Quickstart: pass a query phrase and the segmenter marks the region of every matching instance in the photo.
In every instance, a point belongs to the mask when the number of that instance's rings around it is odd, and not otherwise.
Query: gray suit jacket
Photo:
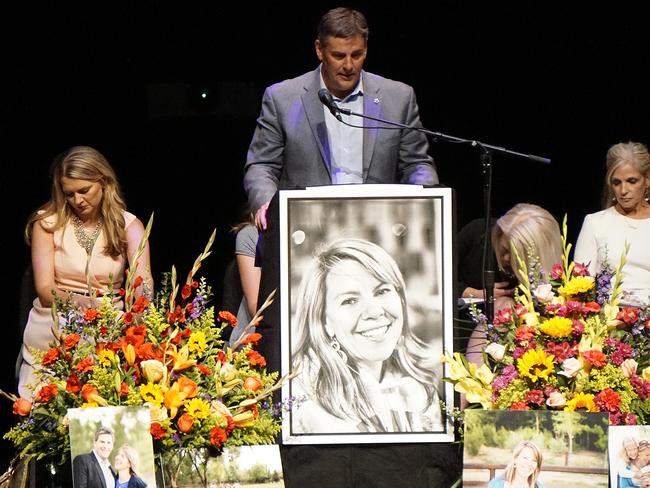
[[[293,79],[286,80],[268,87],[263,96],[262,106],[244,168],[244,186],[251,210],[255,211],[280,189],[292,189],[331,184],[330,163],[331,159],[323,106],[318,97],[320,86],[320,68]],[[363,183],[405,183],[430,185],[439,183],[432,158],[428,155],[428,141],[423,133],[413,130],[384,130],[376,127],[387,125],[360,117],[355,124],[372,128],[364,129],[363,156]],[[410,86],[363,71],[364,103],[364,114],[409,125],[421,126],[414,90]]]

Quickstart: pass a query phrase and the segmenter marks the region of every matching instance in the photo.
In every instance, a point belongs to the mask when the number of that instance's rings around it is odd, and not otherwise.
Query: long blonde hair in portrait
[[[514,448],[511,459],[504,472],[503,479],[507,482],[511,483],[514,481],[516,473],[516,460],[520,453],[526,448],[531,449],[534,455],[536,463],[536,467],[527,480],[528,484],[528,488],[535,488],[537,485],[537,481],[541,468],[543,460],[542,452],[539,449],[533,442],[527,441],[523,441]]]

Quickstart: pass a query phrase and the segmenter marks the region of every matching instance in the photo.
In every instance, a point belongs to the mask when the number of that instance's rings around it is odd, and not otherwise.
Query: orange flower
[[[88,308],[84,313],[84,320],[87,322],[91,322],[95,320],[99,315],[100,317],[100,312],[96,309],[92,308]]]
[[[54,384],[49,384],[40,388],[36,395],[35,402],[38,403],[48,403],[52,399],[57,396],[58,392],[58,386]]]
[[[189,432],[192,428],[194,422],[191,416],[186,413],[185,413],[178,419],[177,424],[178,427],[181,432],[185,433]]]
[[[18,398],[13,405],[13,414],[21,416],[25,416],[29,414],[32,408],[32,403],[27,400],[22,398]]]
[[[77,364],[76,369],[79,372],[84,373],[91,372],[93,369],[94,364],[94,360],[90,357],[88,357],[83,359]]]
[[[595,350],[590,350],[583,353],[584,358],[595,367],[601,367],[607,364],[607,358],[605,354],[601,351]]]
[[[181,376],[176,383],[180,392],[185,395],[185,398],[192,398],[198,395],[199,389],[197,383],[190,379],[184,376]]]
[[[134,305],[133,306],[133,312],[138,313],[142,313],[146,308],[149,304],[149,300],[144,296],[139,296],[141,297],[138,297]]]
[[[258,378],[252,377],[248,377],[244,380],[243,387],[243,388],[252,391],[257,391],[261,386],[262,388],[262,383]]]
[[[84,400],[88,403],[95,403],[102,406],[106,406],[108,403],[99,393],[96,387],[87,383],[83,385],[81,391],[81,395]]]
[[[140,286],[143,282],[143,278],[141,276],[137,276],[134,281],[134,285],[133,283],[134,288],[136,288]]]
[[[237,319],[231,312],[227,311],[220,311],[218,315],[218,318],[222,321],[228,322],[230,326],[235,327],[237,324]]]
[[[178,409],[182,406],[185,399],[185,395],[180,392],[178,388],[178,383],[174,383],[174,385],[165,393],[164,404],[166,408],[170,411],[170,418],[174,418],[176,416]]]
[[[189,358],[189,350],[187,345],[184,346],[178,351],[174,345],[170,345],[167,353],[173,360],[172,371],[181,371],[190,368],[196,364],[196,360],[192,359],[191,361]]]
[[[71,349],[78,343],[80,339],[80,335],[75,333],[69,335],[64,338],[64,345],[66,350],[70,350]]]
[[[255,344],[256,343],[262,338],[262,335],[258,333],[252,333],[250,334],[249,334],[241,341],[241,345],[245,345],[251,343]]]
[[[43,365],[46,366],[52,364],[57,360],[60,355],[60,353],[59,349],[55,348],[50,348],[43,357],[42,362]]]
[[[250,365],[254,366],[258,365],[261,367],[265,367],[266,365],[266,361],[264,357],[258,352],[254,350],[251,350],[247,352],[247,357],[249,361]]]
[[[120,386],[120,395],[121,397],[125,397],[128,396],[129,388],[128,384],[124,382],[122,382]]]

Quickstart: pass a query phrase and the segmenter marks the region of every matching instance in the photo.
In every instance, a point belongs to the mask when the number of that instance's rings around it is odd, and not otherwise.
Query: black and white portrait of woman
[[[329,223],[326,232],[309,225],[312,219],[302,219],[300,245],[310,236],[314,243],[302,259],[297,251],[294,256],[293,283],[291,295],[290,362],[292,371],[298,374],[291,380],[291,435],[308,437],[311,441],[320,435],[340,436],[350,443],[349,435],[366,438],[360,442],[376,442],[380,435],[444,433],[446,418],[441,400],[445,400],[440,357],[443,351],[443,315],[435,298],[426,293],[429,303],[417,291],[442,288],[431,275],[429,284],[413,270],[410,289],[397,261],[409,262],[408,251],[396,257],[373,240],[380,240],[387,245],[404,239],[404,232],[421,230],[397,211],[396,223],[380,219],[382,225],[388,225],[395,236],[371,239],[377,232],[359,230],[368,225],[341,227],[339,218],[323,220]],[[370,210],[377,202],[357,201],[350,204]],[[379,206],[392,207],[394,203],[382,202]],[[328,204],[322,203],[322,212],[327,213]],[[397,203],[405,208],[411,206],[405,201]],[[412,263],[412,268],[422,268],[422,264]]]

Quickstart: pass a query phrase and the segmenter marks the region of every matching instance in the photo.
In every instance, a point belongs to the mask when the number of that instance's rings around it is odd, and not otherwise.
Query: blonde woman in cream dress
[[[64,299],[70,296],[84,308],[96,306],[100,302],[90,294],[100,297],[112,292],[116,293],[123,284],[125,267],[136,266],[138,275],[144,279],[143,285],[137,291],[151,293],[153,288],[148,243],[136,264],[132,260],[144,236],[145,230],[141,220],[127,211],[114,171],[104,156],[95,149],[85,146],[75,146],[56,157],[52,170],[51,199],[31,215],[26,226],[25,237],[31,248],[34,282],[37,294],[24,331],[22,350],[23,361],[20,368],[18,390],[21,397],[31,399],[37,382],[34,372],[34,357],[30,349],[47,350],[54,339],[52,331],[54,325],[51,313],[54,296]],[[119,303],[119,294],[114,300]]]

